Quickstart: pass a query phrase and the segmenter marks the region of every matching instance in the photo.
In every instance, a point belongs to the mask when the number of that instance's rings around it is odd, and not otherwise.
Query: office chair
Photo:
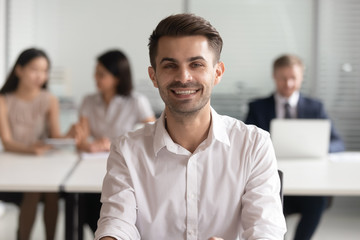
[[[280,170],[278,170],[278,172],[280,180],[280,196],[281,202],[283,205],[283,172]]]
[[[282,205],[283,207],[283,173],[282,171],[278,169],[278,173],[280,180],[280,197]],[[285,235],[284,238],[282,239],[285,239]]]

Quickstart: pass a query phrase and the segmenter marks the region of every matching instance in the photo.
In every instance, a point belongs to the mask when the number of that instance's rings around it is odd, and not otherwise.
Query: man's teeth
[[[183,91],[175,91],[176,94],[186,95],[195,93],[197,91],[195,90],[185,90]]]

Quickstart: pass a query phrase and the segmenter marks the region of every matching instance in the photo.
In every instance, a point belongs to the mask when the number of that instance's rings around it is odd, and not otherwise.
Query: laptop
[[[270,133],[277,159],[322,159],[327,157],[329,148],[331,124],[329,119],[273,119],[270,124]]]

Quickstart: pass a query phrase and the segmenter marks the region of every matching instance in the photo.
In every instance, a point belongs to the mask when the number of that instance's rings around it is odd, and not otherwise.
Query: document
[[[101,152],[91,153],[85,152],[81,152],[80,154],[80,158],[84,160],[89,159],[107,159],[110,153],[111,152]]]
[[[44,141],[45,144],[51,145],[56,148],[59,147],[64,147],[75,146],[75,140],[72,138],[46,138]]]

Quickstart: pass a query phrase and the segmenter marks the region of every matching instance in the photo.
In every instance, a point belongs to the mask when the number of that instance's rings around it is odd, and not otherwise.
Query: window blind
[[[360,1],[352,0],[320,0],[318,3],[318,27],[317,50],[317,74],[315,87],[317,96],[322,99],[338,131],[345,142],[347,150],[360,150]]]

